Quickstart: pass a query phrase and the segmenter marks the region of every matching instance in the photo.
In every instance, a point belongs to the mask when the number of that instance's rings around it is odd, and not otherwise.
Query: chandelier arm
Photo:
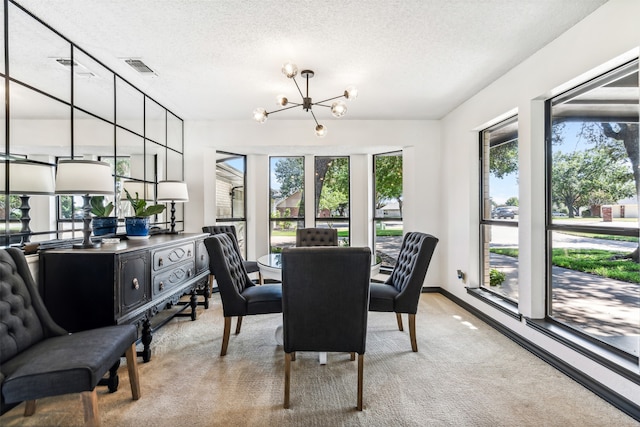
[[[298,107],[302,105],[303,104],[296,104],[289,107],[287,107],[275,110],[266,113],[267,115],[270,114],[286,110]]]
[[[302,98],[304,99],[305,97],[302,92],[298,84],[296,79],[294,78],[296,77],[292,77],[293,80],[296,86],[301,97]],[[307,80],[308,82],[308,79]]]
[[[328,108],[332,108],[331,107],[330,105],[326,105],[318,103],[314,103],[311,105],[324,107]]]
[[[319,124],[315,116],[315,115],[312,110],[309,110],[309,111],[313,117],[314,120],[317,126],[319,126]]]
[[[344,95],[340,95],[338,96],[337,96],[320,101],[313,103],[313,105],[318,105],[325,102],[344,97]]]

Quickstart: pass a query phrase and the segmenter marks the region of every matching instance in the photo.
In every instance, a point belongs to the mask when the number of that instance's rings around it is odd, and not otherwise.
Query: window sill
[[[519,321],[521,321],[522,315],[519,313],[517,305],[481,288],[467,288],[467,293],[479,299],[500,311],[510,316]]]

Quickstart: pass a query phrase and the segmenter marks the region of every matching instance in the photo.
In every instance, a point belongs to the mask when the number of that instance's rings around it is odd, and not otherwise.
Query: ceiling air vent
[[[142,60],[138,59],[125,59],[124,61],[134,69],[138,72],[144,75],[150,76],[154,76],[156,75],[154,71],[145,64]]]
[[[96,75],[93,73],[83,65],[77,62],[78,61],[73,61],[69,58],[55,58],[56,62],[62,66],[69,70],[73,69],[74,74],[80,77],[92,77]]]

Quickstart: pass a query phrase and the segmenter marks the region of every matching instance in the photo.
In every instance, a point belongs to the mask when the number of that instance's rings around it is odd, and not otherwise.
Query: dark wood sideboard
[[[52,249],[41,251],[39,262],[39,287],[46,306],[55,321],[61,326],[71,332],[118,324],[137,324],[140,340],[145,348],[139,354],[146,363],[151,359],[150,345],[153,331],[176,315],[190,315],[181,311],[191,307],[191,320],[196,320],[198,289],[203,291],[205,308],[208,308],[208,254],[203,241],[209,234],[167,234],[155,235],[146,240],[130,240],[123,236],[118,244],[104,244],[98,249]],[[184,307],[156,323],[153,318],[165,309],[180,304]],[[178,300],[187,293],[192,295],[187,305]]]

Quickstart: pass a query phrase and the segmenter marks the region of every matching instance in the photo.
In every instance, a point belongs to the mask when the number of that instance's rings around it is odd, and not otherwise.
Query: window
[[[246,182],[246,156],[242,155],[218,151],[216,154],[216,222],[219,224],[230,225],[234,225],[236,229],[239,247],[242,254],[246,257],[246,198],[245,194]]]
[[[518,183],[518,124],[517,117],[513,117],[480,132],[481,188],[480,238],[481,246],[480,251],[481,287],[507,301],[518,304],[518,218],[519,214],[518,201],[519,188]]]
[[[381,258],[382,267],[392,268],[395,266],[402,242],[403,236],[402,206],[403,200],[403,171],[402,166],[403,162],[402,151],[373,155],[374,188],[373,207],[374,215],[373,230],[375,254]]]
[[[638,126],[639,85],[638,80],[638,61],[636,60],[547,101],[547,178],[546,182],[547,278],[547,316],[602,346],[633,356],[637,362],[640,334],[640,268],[638,262],[638,188],[640,184]]]
[[[314,183],[315,193],[315,219],[316,227],[323,228],[336,228],[338,233],[338,242],[340,246],[350,246],[349,236],[350,226],[350,173],[348,157],[315,157]]]
[[[280,252],[284,247],[295,246],[297,228],[304,228],[304,157],[270,157],[270,252]]]

